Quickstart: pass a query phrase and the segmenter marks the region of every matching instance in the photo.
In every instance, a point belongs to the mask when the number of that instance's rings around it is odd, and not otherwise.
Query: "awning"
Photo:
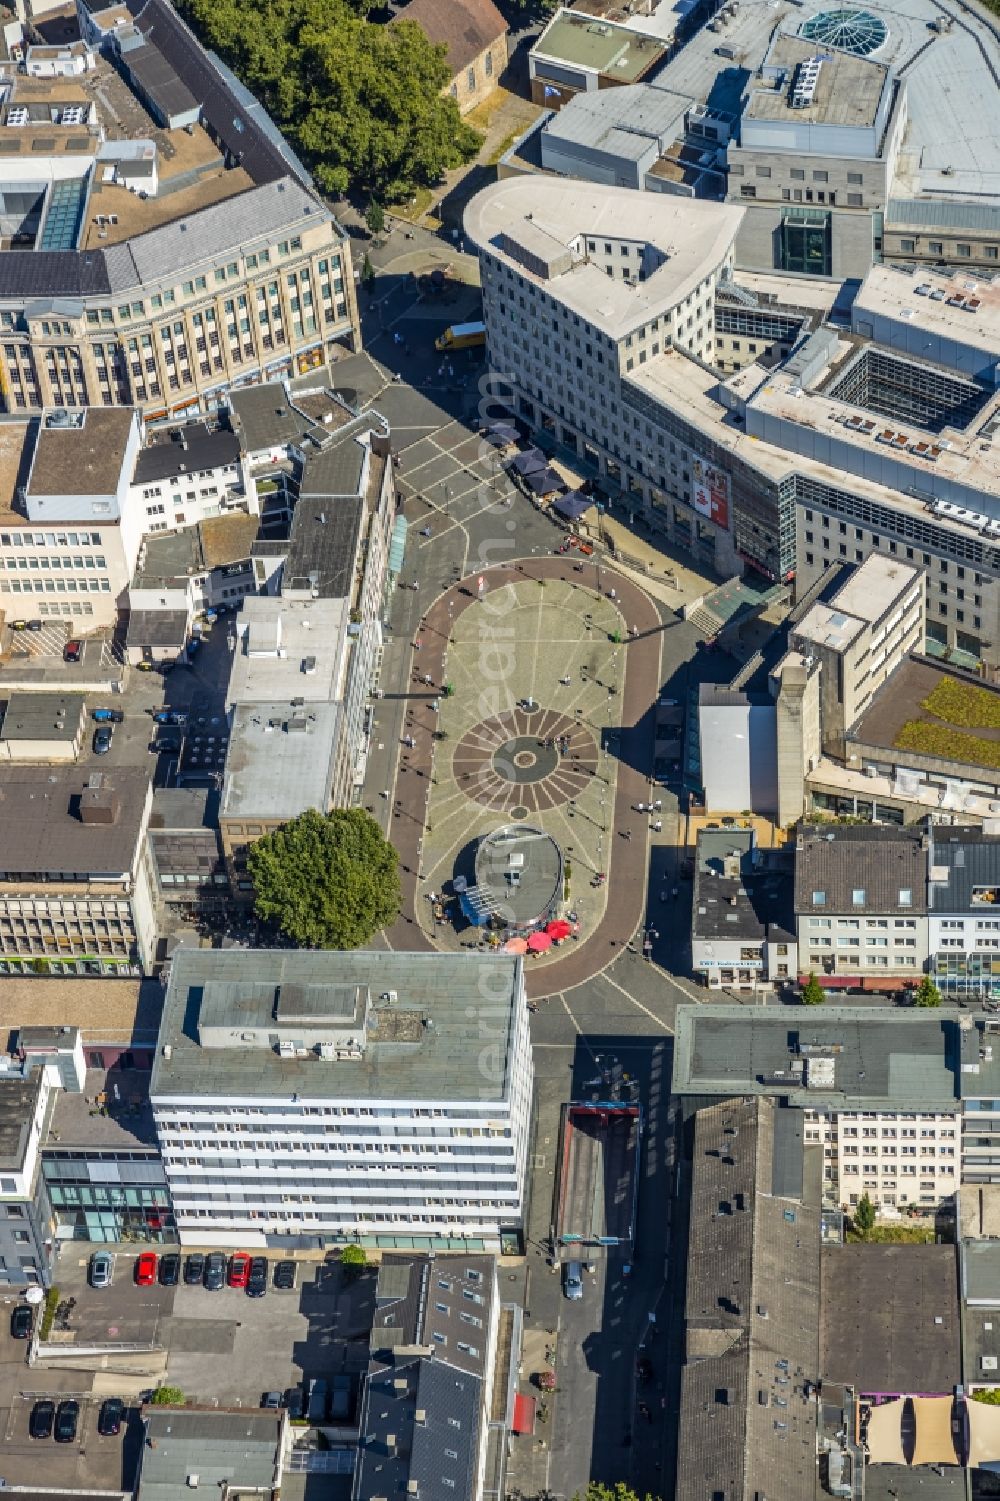
[[[404,515],[398,514],[395,521],[390,541],[388,564],[389,572],[398,575],[402,568],[408,529],[408,522]]]
[[[592,497],[583,494],[577,490],[573,490],[553,501],[552,509],[570,521],[578,519],[595,504]]]
[[[515,1434],[533,1435],[535,1431],[536,1399],[530,1396],[516,1395],[514,1402],[514,1410],[512,1430]]]
[[[551,467],[547,466],[540,470],[534,470],[523,476],[527,487],[536,495],[544,495],[564,490],[565,486],[559,475]]]
[[[518,429],[511,423],[497,422],[483,431],[482,436],[491,444],[498,447],[504,447],[516,443],[519,439]]]
[[[543,470],[548,466],[545,457],[538,448],[529,448],[515,457],[510,463],[509,468],[524,477],[533,472]]]

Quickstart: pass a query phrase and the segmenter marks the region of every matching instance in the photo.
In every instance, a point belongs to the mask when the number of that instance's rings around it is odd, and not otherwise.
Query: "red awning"
[[[513,1433],[532,1435],[535,1430],[536,1400],[532,1397],[516,1395],[514,1404]]]

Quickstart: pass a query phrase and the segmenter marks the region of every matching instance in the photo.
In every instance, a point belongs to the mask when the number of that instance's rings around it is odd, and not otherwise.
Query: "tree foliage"
[[[266,921],[276,921],[285,935],[301,946],[342,950],[361,946],[397,915],[400,897],[397,855],[370,814],[362,809],[337,809],[326,815],[313,808],[251,846],[248,855],[249,872],[254,885],[256,914]]]
[[[586,1491],[575,1495],[572,1501],[657,1501],[648,1492],[644,1499],[624,1482],[619,1481],[610,1486],[602,1483],[592,1481],[588,1485]]]
[[[168,1385],[157,1387],[151,1399],[151,1405],[184,1406],[186,1401],[185,1394],[179,1387]]]
[[[445,170],[470,161],[482,143],[479,134],[461,120],[456,100],[441,92],[451,80],[443,45],[433,45],[416,22],[376,25],[365,19],[371,4],[361,0],[180,0],[181,10],[206,44],[216,50],[258,97],[294,147],[310,165],[320,188],[338,195],[356,187],[377,196],[383,202],[396,202],[418,186],[434,184]]]
[[[996,1405],[1000,1406],[1000,1388],[981,1388],[970,1393],[972,1400],[989,1405]]]
[[[854,1228],[861,1239],[867,1239],[875,1226],[876,1212],[869,1195],[866,1191],[861,1197],[852,1216]]]
[[[920,980],[913,997],[913,1004],[922,1007],[937,1007],[941,1005],[942,999],[941,993],[930,974],[924,974]]]
[[[825,994],[814,972],[810,972],[806,983],[802,988],[800,999],[803,1005],[819,1005],[825,1002]]]

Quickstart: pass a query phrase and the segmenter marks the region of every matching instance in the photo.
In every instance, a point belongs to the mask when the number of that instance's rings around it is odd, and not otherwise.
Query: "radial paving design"
[[[454,750],[453,775],[458,785],[471,800],[499,812],[518,809],[521,818],[569,802],[585,790],[597,770],[598,750],[590,730],[570,716],[548,708],[533,709],[529,714],[519,708],[480,722],[465,734]],[[564,737],[568,743],[563,755],[557,746]]]

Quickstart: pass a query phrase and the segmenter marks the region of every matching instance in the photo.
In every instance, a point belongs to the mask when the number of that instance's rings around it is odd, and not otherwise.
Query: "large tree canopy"
[[[255,891],[255,910],[262,919],[277,922],[284,934],[300,946],[344,950],[361,946],[397,915],[400,897],[396,851],[384,838],[376,821],[362,809],[336,810],[327,815],[310,809],[283,827],[263,837],[248,849],[248,867]]]
[[[179,0],[182,11],[208,46],[215,49],[259,98],[295,148],[307,160],[322,190],[339,195],[354,187],[393,203],[417,187],[433,185],[444,171],[472,160],[481,142],[479,134],[461,121],[456,100],[440,92],[451,80],[443,45],[432,45],[418,24],[402,21],[389,25],[372,24],[364,16],[370,5],[359,0]]]

